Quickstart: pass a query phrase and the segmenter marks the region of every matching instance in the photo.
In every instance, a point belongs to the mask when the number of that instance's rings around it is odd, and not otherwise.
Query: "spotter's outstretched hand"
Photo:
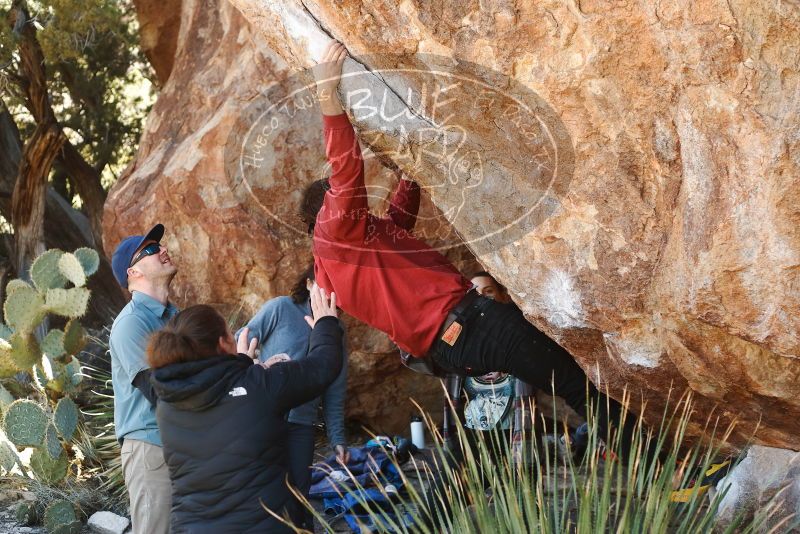
[[[324,290],[320,287],[315,282],[310,289],[310,298],[313,317],[305,316],[307,323],[313,328],[320,318],[330,316],[337,317],[336,300],[336,294],[332,292],[329,299]]]

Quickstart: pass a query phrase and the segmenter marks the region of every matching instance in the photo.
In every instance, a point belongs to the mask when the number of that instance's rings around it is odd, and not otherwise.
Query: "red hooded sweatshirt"
[[[331,188],[326,194],[315,224],[313,237],[316,282],[327,291],[336,293],[338,306],[347,313],[385,333],[402,349],[416,356],[424,356],[431,347],[447,315],[472,286],[443,255],[412,235],[420,202],[419,185],[403,179],[394,194],[386,217],[379,218],[369,213],[361,150],[347,114],[335,116],[323,116],[327,158],[332,168],[330,180]]]

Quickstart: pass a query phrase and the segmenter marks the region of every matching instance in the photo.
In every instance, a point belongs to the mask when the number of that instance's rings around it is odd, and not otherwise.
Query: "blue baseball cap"
[[[112,256],[112,267],[113,273],[120,286],[127,289],[128,285],[128,281],[127,270],[136,252],[144,242],[149,241],[161,242],[165,229],[162,224],[156,224],[148,233],[143,236],[130,236],[123,239],[117,247]]]

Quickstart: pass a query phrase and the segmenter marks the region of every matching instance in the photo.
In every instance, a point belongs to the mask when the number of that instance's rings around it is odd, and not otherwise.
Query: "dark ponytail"
[[[300,274],[295,284],[291,289],[290,296],[293,302],[297,304],[301,304],[307,301],[311,295],[306,284],[308,280],[315,281],[314,264],[312,263],[304,272]]]
[[[147,357],[150,367],[156,369],[174,363],[205,359],[217,355],[220,337],[225,337],[228,332],[227,324],[224,319],[213,307],[206,305],[196,305],[183,310],[173,317],[163,329],[153,334],[150,339],[147,350]]]

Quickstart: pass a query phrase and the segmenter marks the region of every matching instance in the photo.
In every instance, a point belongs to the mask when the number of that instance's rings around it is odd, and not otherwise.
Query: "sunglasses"
[[[159,253],[161,247],[160,243],[151,243],[142,249],[131,261],[128,267],[131,267],[139,261],[145,257]]]

